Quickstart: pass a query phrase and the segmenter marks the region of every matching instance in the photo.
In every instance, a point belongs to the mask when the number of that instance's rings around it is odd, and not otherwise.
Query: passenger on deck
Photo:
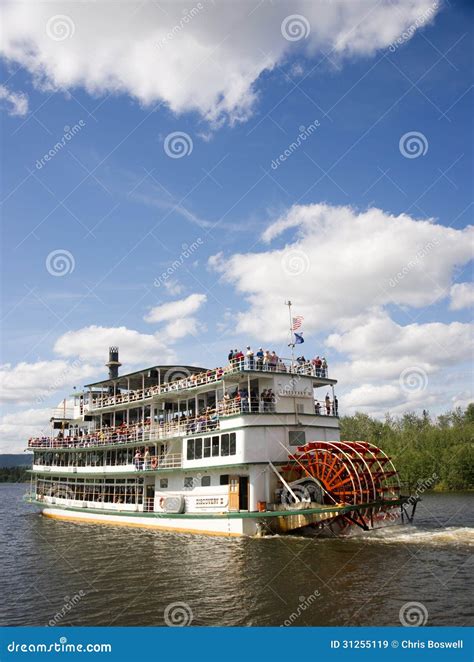
[[[271,355],[269,350],[265,350],[264,355],[263,362],[264,366],[264,370],[268,370],[270,369]]]
[[[245,357],[242,351],[240,350],[235,350],[234,360],[235,364],[238,369],[242,369],[243,367]]]
[[[327,415],[330,415],[331,411],[331,401],[328,393],[327,392],[325,399],[325,403],[326,411]]]
[[[145,470],[149,469],[150,463],[150,455],[148,447],[146,447],[143,459],[144,460],[143,465],[143,469]]]
[[[327,377],[327,373],[328,365],[326,359],[323,357],[321,364],[322,375],[320,376],[324,377]]]
[[[142,455],[139,448],[137,450],[134,457],[134,462],[136,470],[140,470],[141,466],[142,459]]]
[[[317,401],[316,400],[315,407],[315,411],[316,415],[320,415],[321,413],[321,406],[319,402]]]
[[[333,412],[334,416],[338,416],[338,400],[336,396],[334,396],[333,407]]]
[[[247,360],[247,365],[249,370],[253,370],[254,368],[254,354],[250,346],[247,346],[246,356]]]
[[[264,353],[262,348],[260,347],[255,356],[256,356],[256,366],[257,370],[262,370],[264,357]]]
[[[270,358],[270,369],[274,371],[275,371],[278,363],[279,359],[275,351],[272,351]]]

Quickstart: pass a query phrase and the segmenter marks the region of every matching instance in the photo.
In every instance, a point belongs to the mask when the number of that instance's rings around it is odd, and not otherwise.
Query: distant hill
[[[32,464],[33,454],[22,453],[20,454],[0,454],[0,468],[9,467],[31,467]]]

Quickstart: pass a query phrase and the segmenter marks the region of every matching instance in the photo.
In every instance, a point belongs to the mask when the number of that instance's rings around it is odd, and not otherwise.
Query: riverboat
[[[365,441],[340,441],[338,402],[334,389],[337,383],[322,360],[305,361],[242,353],[222,367],[211,369],[193,366],[157,365],[119,376],[119,349],[109,348],[108,378],[75,391],[51,419],[51,435],[28,440],[28,449],[34,452],[28,501],[40,507],[44,516],[65,520],[227,536],[247,536],[328,530],[338,534],[355,525],[365,530],[400,517],[412,520],[417,499],[402,495],[398,474],[389,457],[380,449]]]

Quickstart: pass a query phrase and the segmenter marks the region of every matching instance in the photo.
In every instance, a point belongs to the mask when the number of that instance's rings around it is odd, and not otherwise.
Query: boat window
[[[210,457],[211,451],[211,437],[206,437],[208,438],[204,438],[203,453],[203,457],[206,458]]]
[[[193,460],[194,458],[194,441],[193,439],[189,439],[187,443],[187,460]]]
[[[213,436],[212,439],[212,457],[215,457],[219,455],[219,436]]]
[[[195,439],[195,459],[201,459],[202,457],[202,438],[199,438]]]
[[[221,455],[224,456],[228,456],[229,454],[229,434],[223,434],[221,438]]]
[[[193,477],[184,477],[184,488],[193,488],[194,484],[194,480]]]
[[[229,475],[225,474],[227,475],[220,475],[220,485],[228,485],[229,483]]]
[[[289,445],[295,446],[304,445],[306,442],[306,438],[305,431],[295,430],[293,431],[289,431]]]
[[[164,489],[168,488],[168,479],[166,478],[162,479],[160,479],[160,484],[159,482],[160,488],[160,489]]]
[[[235,455],[236,453],[236,433],[230,433],[230,441],[229,454],[231,455]]]
[[[203,487],[207,487],[211,485],[211,476],[202,476],[201,481],[201,486]]]

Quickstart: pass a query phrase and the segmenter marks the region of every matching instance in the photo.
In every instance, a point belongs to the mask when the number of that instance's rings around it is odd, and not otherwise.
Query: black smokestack
[[[109,379],[116,379],[118,376],[118,368],[122,365],[119,360],[119,348],[113,346],[109,348],[109,360],[106,365],[109,369]]]

